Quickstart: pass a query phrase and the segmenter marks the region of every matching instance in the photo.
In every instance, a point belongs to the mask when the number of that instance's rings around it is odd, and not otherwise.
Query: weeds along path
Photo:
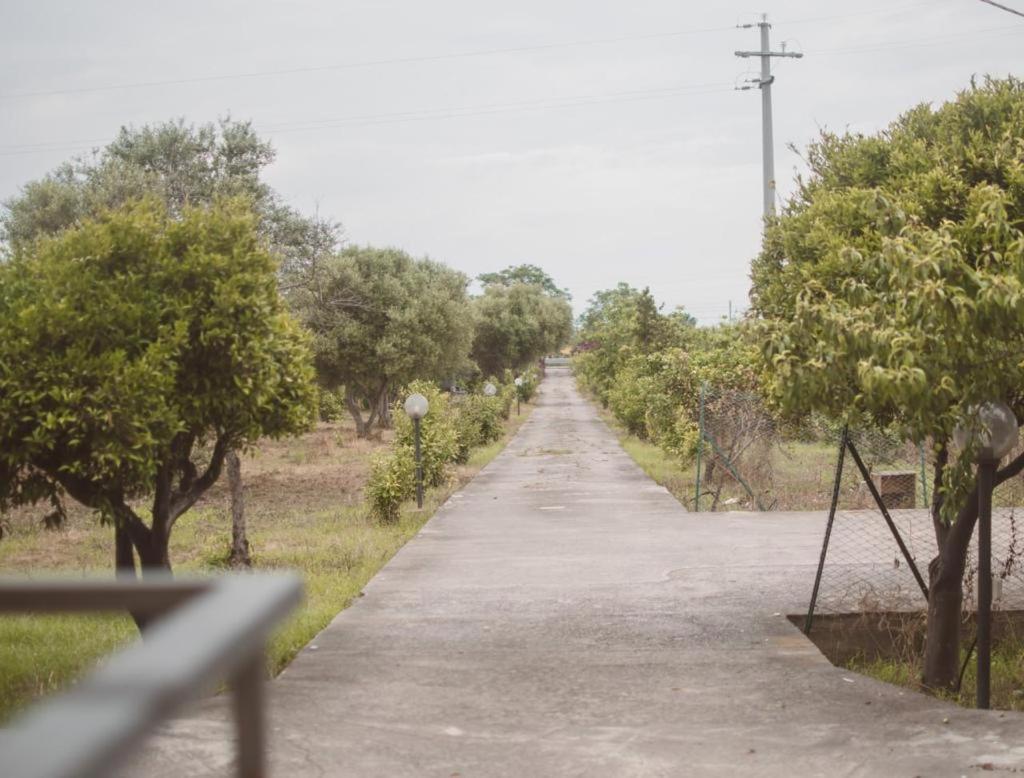
[[[783,616],[804,607],[823,527],[820,514],[687,514],[667,492],[643,475],[577,391],[568,372],[550,370],[534,413],[507,448],[469,485],[454,496],[366,587],[364,597],[337,617],[271,686],[271,760],[279,776],[554,776],[805,775],[964,775],[989,766],[1024,767],[1024,716],[971,711],[834,668]],[[231,758],[230,725],[222,700],[211,700],[191,718],[172,723],[140,760],[138,775],[222,775]]]

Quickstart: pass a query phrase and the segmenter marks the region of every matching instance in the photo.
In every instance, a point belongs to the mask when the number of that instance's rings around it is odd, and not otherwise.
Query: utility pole
[[[771,57],[780,57],[801,58],[804,54],[796,52],[786,52],[784,44],[780,51],[775,52],[771,51],[769,33],[771,26],[767,19],[767,14],[762,14],[762,20],[756,24],[737,25],[742,29],[757,27],[760,29],[760,39],[761,47],[759,51],[736,51],[735,55],[742,58],[761,57],[761,71],[760,78],[747,80],[752,86],[739,87],[740,90],[748,90],[756,87],[760,89],[762,94],[763,176],[764,197],[763,214],[766,220],[775,214],[775,196],[774,153],[772,119],[771,86],[774,80],[771,71]]]

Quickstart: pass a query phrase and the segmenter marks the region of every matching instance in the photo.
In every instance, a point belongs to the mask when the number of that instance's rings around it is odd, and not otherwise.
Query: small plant
[[[366,497],[373,515],[382,521],[393,523],[399,521],[401,504],[415,493],[415,462],[412,449],[404,446],[400,446],[391,451],[380,454],[374,458],[365,490]]]
[[[318,394],[319,404],[319,417],[322,422],[336,422],[341,419],[346,411],[342,394],[342,390],[336,390],[326,389],[321,387]]]

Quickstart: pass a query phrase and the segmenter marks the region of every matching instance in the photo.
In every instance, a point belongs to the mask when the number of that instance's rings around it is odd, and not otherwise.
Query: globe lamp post
[[[421,453],[421,420],[427,413],[429,409],[428,399],[419,393],[414,393],[407,398],[404,404],[404,409],[406,413],[413,422],[414,428],[414,446],[416,469],[416,495],[418,510],[423,508],[423,471]]]
[[[516,387],[517,399],[517,416],[519,416],[521,411],[521,401],[523,381],[523,377],[517,377],[513,380]]]

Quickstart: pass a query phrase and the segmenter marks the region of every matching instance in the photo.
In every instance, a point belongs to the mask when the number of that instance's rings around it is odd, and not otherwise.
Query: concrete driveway
[[[688,775],[955,776],[1024,769],[1024,715],[966,710],[835,668],[782,616],[805,608],[823,529],[821,514],[690,514],[635,466],[564,371],[551,370],[534,414],[502,454],[444,507],[368,585],[363,598],[340,614],[271,686],[272,762],[278,776],[684,776]],[[227,775],[232,753],[224,700],[214,699],[164,729],[140,761],[138,775]]]

